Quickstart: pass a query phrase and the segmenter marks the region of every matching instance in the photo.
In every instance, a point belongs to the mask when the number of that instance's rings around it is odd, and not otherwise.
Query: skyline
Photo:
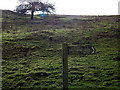
[[[48,2],[55,4],[56,10],[56,14],[71,15],[118,15],[118,4],[119,0],[63,0],[65,1],[61,0],[48,0]],[[0,2],[0,9],[13,10],[14,10],[17,5],[18,0],[14,0],[8,1],[10,0],[7,0]],[[43,1],[45,0],[41,0]]]

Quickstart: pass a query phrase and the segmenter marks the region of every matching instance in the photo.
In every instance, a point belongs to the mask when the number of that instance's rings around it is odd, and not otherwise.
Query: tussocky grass
[[[69,16],[65,16],[59,15],[46,17],[45,19],[35,16],[35,20],[31,21],[29,19],[29,15],[20,16],[16,14],[8,12],[9,14],[3,12],[4,16],[3,17],[3,31],[2,35],[3,45],[3,57],[4,63],[3,61],[2,66],[3,72],[2,70],[3,89],[25,88],[44,89],[62,89],[62,42],[66,42],[71,45],[71,44],[84,45],[86,44],[94,46],[96,50],[96,53],[92,55],[68,55],[68,69],[69,77],[68,81],[69,85],[69,89],[80,89],[90,88],[109,89],[113,88],[114,89],[120,89],[119,86],[120,77],[119,76],[119,54],[120,56],[119,49],[119,28],[117,27],[119,23],[118,21],[118,16],[87,16],[81,17]]]

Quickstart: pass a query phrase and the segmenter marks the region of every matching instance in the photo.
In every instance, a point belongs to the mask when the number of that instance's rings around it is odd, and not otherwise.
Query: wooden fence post
[[[63,90],[68,90],[68,46],[65,42],[63,45]]]

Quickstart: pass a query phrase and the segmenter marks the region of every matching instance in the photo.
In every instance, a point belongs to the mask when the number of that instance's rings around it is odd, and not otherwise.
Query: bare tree
[[[48,14],[55,12],[55,8],[54,5],[47,2],[44,3],[40,0],[18,0],[20,4],[21,5],[17,6],[15,10],[17,13],[24,14],[30,11],[31,13],[31,19],[33,19],[34,13],[34,12],[39,11],[46,12]]]

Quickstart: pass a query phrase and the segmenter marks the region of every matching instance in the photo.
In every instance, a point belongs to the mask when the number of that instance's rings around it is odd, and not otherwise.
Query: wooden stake
[[[63,45],[63,90],[68,90],[68,46],[65,42]]]

